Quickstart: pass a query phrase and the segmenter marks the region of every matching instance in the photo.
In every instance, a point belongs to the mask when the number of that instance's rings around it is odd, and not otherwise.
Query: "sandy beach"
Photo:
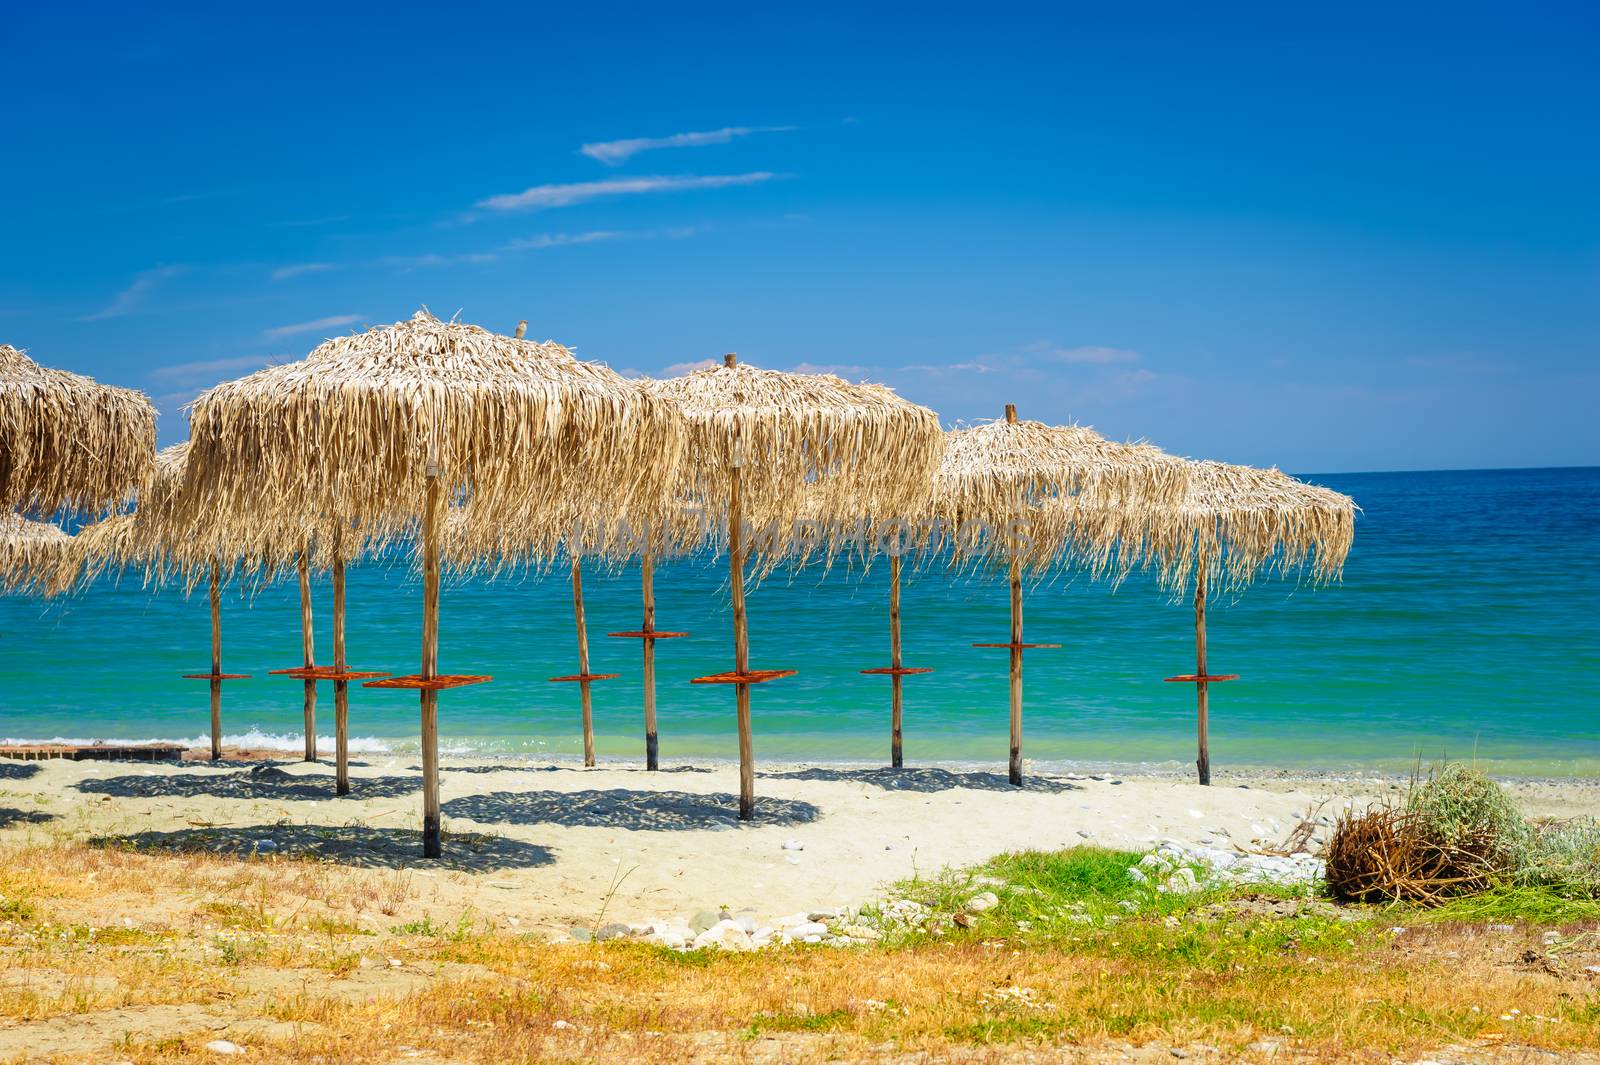
[[[145,849],[199,849],[264,857],[318,857],[340,868],[404,871],[440,920],[468,911],[508,928],[562,935],[606,921],[686,920],[698,912],[723,908],[766,919],[805,910],[861,905],[896,880],[1022,848],[1055,849],[1086,843],[1145,850],[1166,839],[1247,850],[1276,849],[1304,817],[1321,818],[1317,838],[1347,803],[1364,804],[1404,788],[1404,780],[1376,776],[1257,773],[1207,788],[1172,775],[1034,775],[1021,791],[1008,786],[1002,773],[934,767],[897,771],[862,766],[766,765],[758,778],[758,820],[742,826],[736,819],[736,766],[672,766],[654,774],[619,763],[592,768],[526,761],[446,760],[442,799],[448,841],[444,861],[426,862],[418,855],[420,769],[410,757],[367,758],[352,767],[353,794],[335,798],[332,765],[250,754],[219,763],[0,762],[6,836],[64,838]],[[1600,786],[1578,781],[1520,781],[1510,785],[1531,815],[1568,816],[1600,809]]]

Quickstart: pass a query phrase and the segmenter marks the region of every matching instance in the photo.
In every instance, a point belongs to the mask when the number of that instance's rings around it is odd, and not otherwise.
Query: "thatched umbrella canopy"
[[[935,412],[903,400],[885,386],[850,383],[832,375],[783,373],[742,365],[730,353],[722,366],[650,384],[653,393],[676,404],[690,424],[689,473],[679,492],[726,529],[734,623],[735,670],[697,679],[696,683],[730,683],[736,688],[741,768],[740,819],[751,819],[754,807],[754,762],[750,720],[750,685],[792,674],[792,670],[750,670],[744,591],[745,525],[776,528],[781,543],[785,528],[806,517],[843,522],[876,508],[881,514],[899,514],[924,500],[945,441]]]
[[[1024,649],[1060,645],[1023,643],[1022,575],[1025,570],[1039,572],[1086,546],[1083,526],[1076,519],[1080,506],[1091,504],[1137,516],[1152,507],[1179,504],[1188,485],[1187,463],[1148,444],[1113,443],[1087,428],[1017,420],[1015,407],[1007,404],[1005,420],[952,431],[937,478],[935,507],[956,564],[982,564],[1006,567],[1010,586],[1011,629],[1009,642],[976,644],[1010,650],[1010,782],[1022,784],[1022,662]],[[1099,545],[1108,551],[1115,538]]]
[[[156,439],[156,411],[146,396],[138,391],[99,384],[89,377],[41,367],[17,348],[0,343],[0,509],[47,514],[64,509],[83,512],[96,511],[117,504],[150,474]]]
[[[73,537],[55,524],[23,518],[19,514],[0,514],[0,588],[7,592],[43,590],[48,595],[52,590],[53,579],[72,546]]]
[[[269,575],[276,566],[294,557],[291,549],[286,556],[274,540],[260,532],[247,543],[227,539],[209,524],[189,526],[180,522],[189,446],[186,441],[163,449],[155,455],[151,475],[135,496],[137,506],[130,512],[115,514],[85,526],[77,536],[59,579],[67,585],[83,585],[105,573],[142,568],[147,584],[181,583],[187,592],[208,576],[213,562],[227,558],[229,571],[238,565],[259,576]]]
[[[1189,487],[1179,507],[1149,507],[1123,534],[1124,550],[1132,549],[1158,570],[1161,584],[1177,592],[1193,580],[1217,590],[1237,590],[1248,586],[1260,573],[1303,573],[1318,584],[1337,580],[1353,543],[1356,506],[1350,496],[1296,479],[1275,468],[1266,469],[1208,461],[1189,462]],[[1116,521],[1127,523],[1130,517],[1118,515]]]
[[[560,345],[504,336],[420,311],[410,320],[325,342],[300,362],[275,366],[207,391],[192,406],[190,476],[194,493],[230,529],[266,520],[305,530],[330,517],[381,536],[418,527],[424,582],[421,670],[416,676],[369,682],[369,686],[420,691],[424,780],[424,855],[440,855],[437,722],[437,691],[489,678],[438,675],[437,658],[440,529],[448,499],[469,499],[469,522],[526,524],[593,518],[668,490],[677,474],[684,434],[677,414],[607,368],[579,361]]]
[[[1209,593],[1243,590],[1261,573],[1299,573],[1320,584],[1338,579],[1353,542],[1356,505],[1350,497],[1326,488],[1301,482],[1279,471],[1207,461],[1189,463],[1189,487],[1179,505],[1150,507],[1136,513],[1092,506],[1080,508],[1079,525],[1093,537],[1117,536],[1119,560],[1124,568],[1141,561],[1156,572],[1160,583],[1178,595],[1193,582],[1196,643],[1196,673],[1166,678],[1172,682],[1195,683],[1197,692],[1197,771],[1200,784],[1210,784],[1209,733],[1209,684],[1237,679],[1235,675],[1208,672],[1206,604]]]

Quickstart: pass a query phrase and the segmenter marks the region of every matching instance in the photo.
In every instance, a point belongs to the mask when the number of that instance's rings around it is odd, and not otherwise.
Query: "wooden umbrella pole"
[[[437,676],[438,622],[440,583],[438,524],[441,496],[437,468],[431,460],[427,468],[424,512],[422,521],[424,584],[421,677],[431,679]],[[442,855],[437,713],[438,690],[424,687],[420,692],[424,814],[423,819],[423,857],[436,858]]]
[[[303,666],[310,671],[315,665],[313,618],[309,574],[309,540],[302,544],[298,563],[302,634]],[[316,706],[317,698],[316,681],[308,676],[304,681],[303,692],[305,748],[304,761],[316,761]]]
[[[222,758],[221,686],[221,630],[220,607],[220,561],[214,557],[210,563],[209,586],[209,595],[211,630],[211,676],[209,680],[211,721],[211,760],[216,761]]]
[[[730,586],[733,614],[736,673],[749,672],[749,647],[743,576],[742,518],[740,492],[740,468],[735,464],[730,470],[729,544],[730,566]],[[748,683],[736,683],[737,724],[740,758],[740,786],[739,819],[748,821],[754,817],[754,762],[751,718],[750,687]]]
[[[571,566],[571,578],[578,647],[581,704],[584,757],[584,765],[589,768],[595,765],[591,680],[587,679],[590,673],[589,653],[585,619],[580,560],[574,555]]]
[[[653,557],[648,553],[644,553],[641,564],[641,579],[643,622],[643,681],[644,688],[643,701],[647,771],[658,771],[658,744],[655,678],[655,639],[651,634],[655,629],[655,605],[653,587]]]
[[[1011,624],[1009,669],[1010,730],[1009,781],[1014,786],[1022,786],[1022,700],[1023,622],[1020,565],[1016,557],[1016,545],[1014,541],[1007,544],[1011,559],[1009,569]],[[1004,410],[1005,422],[1013,424],[1017,422],[1016,404],[1006,404]]]
[[[901,603],[901,557],[893,555],[890,562],[890,577],[891,581],[889,607],[891,658],[891,668],[897,671],[902,668],[902,653],[900,607]],[[892,768],[899,769],[903,767],[902,737],[903,693],[903,676],[895,671],[891,676],[892,762]]]
[[[345,637],[346,603],[346,584],[345,563],[342,553],[342,532],[335,532],[332,566],[333,605],[333,651],[335,672],[340,675],[334,682],[336,745],[336,795],[347,795],[350,790],[348,767],[348,680],[343,677],[348,671]]]
[[[1206,786],[1211,783],[1209,756],[1208,715],[1208,683],[1204,678],[1196,682],[1198,749],[1197,766],[1199,783]],[[1195,598],[1195,620],[1197,677],[1207,677],[1207,643],[1205,610],[1206,596],[1206,575],[1203,559],[1197,571]]]
[[[1011,638],[1009,679],[1010,697],[1010,739],[1009,780],[1012,785],[1021,786],[1023,782],[1022,765],[1022,667],[1023,613],[1020,564],[1014,557],[1011,562],[1009,575],[1011,618]]]

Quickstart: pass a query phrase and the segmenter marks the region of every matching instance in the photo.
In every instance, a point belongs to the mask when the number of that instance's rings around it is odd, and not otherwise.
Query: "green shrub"
[[[1477,770],[1460,763],[1447,763],[1432,772],[1427,780],[1414,787],[1407,798],[1406,811],[1416,818],[1418,829],[1429,839],[1444,847],[1488,847],[1490,858],[1496,866],[1508,872],[1516,869],[1525,858],[1532,834],[1529,826],[1511,798],[1499,785]]]
[[[1547,887],[1563,893],[1600,898],[1600,823],[1591,818],[1560,822],[1546,822],[1531,826],[1529,843],[1517,870],[1517,881],[1523,884]]]

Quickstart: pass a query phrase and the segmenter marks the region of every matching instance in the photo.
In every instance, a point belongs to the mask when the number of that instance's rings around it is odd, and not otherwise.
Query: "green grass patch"
[[[1185,913],[1218,898],[1218,892],[1172,893],[1158,891],[1153,879],[1141,881],[1128,873],[1144,856],[1136,852],[1086,846],[1054,851],[1026,851],[1003,854],[975,867],[902,882],[896,888],[895,896],[922,902],[935,916],[937,925],[953,925],[951,935],[962,930],[955,917],[962,914],[968,930],[985,936],[1010,935],[1032,938],[1079,937],[1088,930],[1108,928],[1134,917],[1158,917]],[[998,904],[981,912],[973,908],[973,898],[992,891]]]
[[[1550,887],[1501,887],[1482,893],[1454,898],[1435,908],[1415,910],[1415,916],[1425,921],[1468,922],[1488,920],[1556,925],[1600,919],[1600,900],[1574,898]]]

